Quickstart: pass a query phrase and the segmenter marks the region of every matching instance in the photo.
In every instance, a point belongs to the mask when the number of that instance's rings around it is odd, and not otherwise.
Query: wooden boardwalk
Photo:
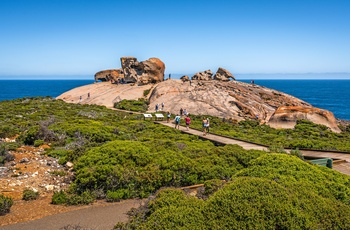
[[[304,157],[315,158],[330,158],[334,160],[333,165],[333,169],[345,174],[350,175],[350,153],[344,152],[328,151],[306,150],[300,150],[300,151]],[[185,126],[180,126],[180,131],[188,134],[200,136],[200,138],[208,140],[222,145],[231,144],[236,144],[242,147],[247,150],[254,149],[258,150],[269,151],[267,146],[257,144],[235,139],[234,138],[226,137],[214,134],[211,133],[203,137],[203,132],[195,129],[191,129],[187,130]],[[164,125],[170,127],[174,128],[175,125],[172,122],[168,123],[165,121],[154,121],[155,123]],[[286,150],[288,153],[289,151],[287,148]]]

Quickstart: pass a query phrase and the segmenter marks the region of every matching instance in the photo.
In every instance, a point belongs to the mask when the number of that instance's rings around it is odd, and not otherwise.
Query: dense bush
[[[137,100],[127,100],[125,99],[121,101],[114,104],[114,108],[116,108],[129,111],[145,112],[148,110],[148,106],[149,104],[147,100],[141,98]],[[144,93],[145,97],[149,92],[147,93],[147,91],[144,91]],[[147,94],[145,95],[146,92]]]
[[[65,192],[61,190],[62,191],[54,192],[54,193],[52,197],[52,199],[51,203],[54,204],[65,204],[67,201],[67,196]]]
[[[27,201],[32,200],[36,200],[39,196],[39,192],[37,192],[33,190],[29,189],[25,189],[23,192],[22,199]]]
[[[116,140],[95,148],[90,149],[86,154],[78,159],[75,166],[76,174],[76,178],[72,186],[77,193],[88,190],[93,191],[102,189],[112,201],[115,196],[117,201],[120,197],[126,198],[133,197],[146,197],[160,188],[166,186],[184,186],[201,183],[207,180],[214,179],[227,180],[251,160],[265,153],[258,151],[250,151],[248,152],[237,146],[215,147],[211,142],[195,141],[189,142],[184,140],[175,142],[160,139],[144,142]]]
[[[13,204],[13,199],[10,197],[5,196],[2,194],[0,194],[0,216],[3,215],[4,215],[10,212],[10,209]]]
[[[251,161],[248,167],[240,171],[226,184],[215,192],[205,201],[189,197],[179,190],[173,189],[167,189],[159,191],[154,199],[133,213],[138,215],[131,215],[131,221],[123,226],[119,225],[119,229],[165,229],[169,228],[200,229],[348,229],[350,225],[349,190],[349,177],[324,167],[316,166],[303,162],[299,158],[284,154],[266,154]],[[210,181],[205,184],[219,185],[218,181]]]

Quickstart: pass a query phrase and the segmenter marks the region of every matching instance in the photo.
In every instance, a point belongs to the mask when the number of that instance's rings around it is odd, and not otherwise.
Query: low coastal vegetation
[[[325,167],[310,164],[296,156],[282,153],[271,153],[255,150],[246,150],[236,145],[217,146],[196,136],[186,135],[175,129],[155,124],[151,121],[145,121],[142,115],[119,112],[101,106],[72,104],[46,97],[44,98],[27,98],[0,102],[0,137],[7,138],[18,136],[16,145],[22,144],[39,146],[43,144],[51,146],[44,153],[59,159],[60,164],[73,163],[75,176],[68,190],[55,192],[52,199],[53,204],[75,205],[92,203],[95,199],[105,199],[110,202],[131,198],[149,198],[145,206],[130,212],[130,220],[127,224],[118,223],[115,229],[166,229],[174,228],[209,229],[344,229],[350,228],[350,177]],[[339,134],[328,131],[325,127],[301,120],[294,130],[277,130],[253,121],[231,122],[210,116],[211,132],[269,145],[271,150],[275,146],[298,148],[312,148],[349,150],[349,127],[344,127],[344,131]],[[188,195],[178,187],[204,183],[204,190],[195,197]],[[8,143],[0,145],[0,151],[3,162],[11,160],[4,157],[10,148],[16,148]],[[192,127],[201,128],[201,116],[192,116]],[[1,196],[0,205],[5,198]]]

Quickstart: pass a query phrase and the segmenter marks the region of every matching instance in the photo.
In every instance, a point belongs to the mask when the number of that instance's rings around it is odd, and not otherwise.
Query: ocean
[[[349,105],[350,95],[350,80],[291,80],[293,79],[284,80],[254,79],[255,84],[270,88],[292,95],[309,103],[316,107],[328,110],[334,113],[335,117],[344,120],[350,120],[350,109]],[[73,88],[93,83],[95,80],[0,80],[0,101],[26,97],[47,96],[56,97],[65,92]],[[243,79],[238,79],[236,80],[249,83],[251,80]]]

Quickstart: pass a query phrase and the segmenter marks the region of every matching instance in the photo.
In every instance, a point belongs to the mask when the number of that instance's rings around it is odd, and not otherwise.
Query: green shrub
[[[211,179],[213,180],[206,181],[204,184],[205,192],[204,190],[204,195],[208,196],[214,193],[218,190],[223,186],[225,182],[221,180],[217,179]]]
[[[125,99],[121,101],[114,104],[114,108],[116,108],[124,110],[132,111],[145,112],[148,110],[148,106],[149,102],[146,100],[142,98],[141,98],[137,100],[125,100]]]
[[[96,198],[95,196],[92,192],[88,191],[85,191],[81,194],[69,194],[66,199],[66,204],[69,205],[84,205],[92,203],[95,199]]]
[[[143,96],[145,97],[150,93],[151,89],[148,89],[143,91]]]
[[[60,190],[62,191],[54,192],[54,193],[52,197],[52,199],[51,203],[54,204],[58,205],[59,204],[65,204],[67,201],[67,195],[64,191]]]
[[[11,197],[7,197],[2,194],[0,194],[0,216],[3,215],[4,215],[10,212],[10,209],[13,204],[13,199]]]
[[[36,200],[39,196],[39,192],[35,192],[34,190],[29,189],[25,189],[23,192],[22,199],[27,201],[32,200]]]
[[[106,198],[107,202],[117,202],[123,199],[126,199],[130,197],[130,192],[126,189],[119,189],[121,190],[113,191],[107,191]]]
[[[35,140],[34,143],[34,147],[38,147],[44,144],[44,140]]]

